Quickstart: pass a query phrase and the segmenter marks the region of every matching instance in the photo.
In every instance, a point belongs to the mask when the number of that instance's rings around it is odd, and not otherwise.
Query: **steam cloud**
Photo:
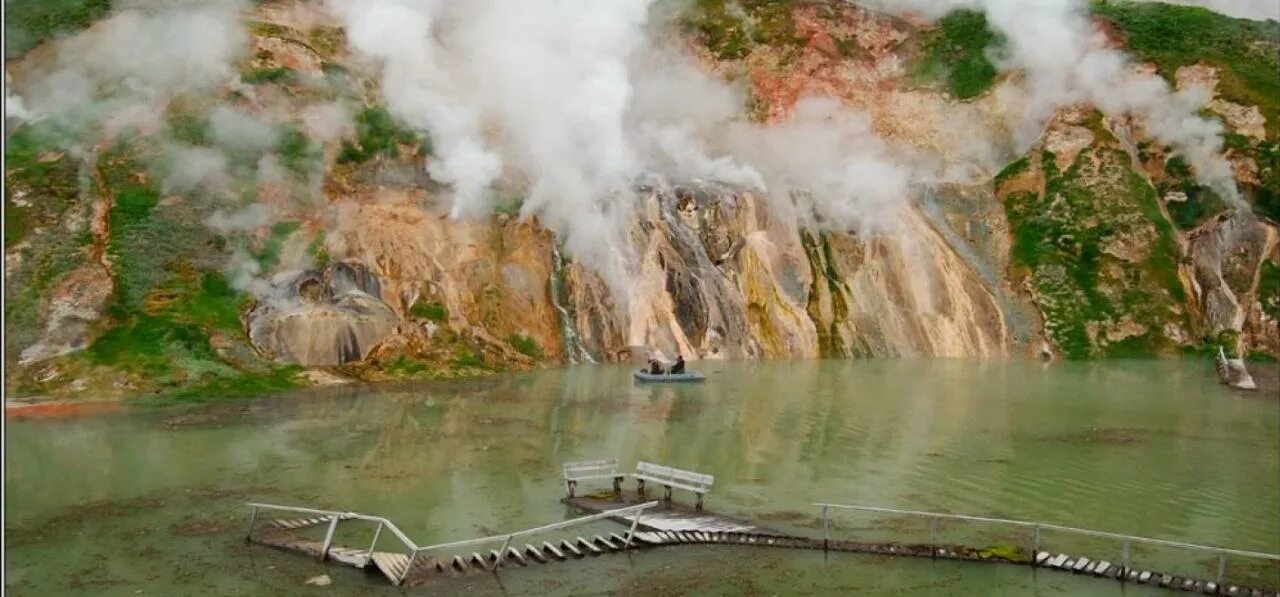
[[[600,271],[621,296],[629,287],[629,247],[625,241],[625,222],[636,200],[632,186],[648,171],[677,177],[715,179],[771,192],[780,207],[789,209],[791,192],[802,193],[811,209],[795,212],[800,216],[816,215],[845,229],[894,219],[886,216],[909,195],[907,169],[883,154],[887,146],[872,133],[864,117],[830,102],[807,104],[792,123],[769,129],[744,122],[744,93],[708,75],[679,53],[661,50],[649,20],[654,0],[527,2],[523,0],[479,0],[463,3],[404,0],[380,0],[358,4],[332,0],[329,5],[344,18],[352,49],[382,63],[382,90],[393,113],[432,135],[438,156],[426,165],[433,178],[453,186],[452,216],[487,214],[492,185],[507,172],[530,180],[522,214],[536,216],[562,237],[571,255]]]
[[[626,237],[627,222],[638,199],[634,187],[649,172],[681,179],[712,179],[767,192],[774,210],[831,229],[892,233],[917,184],[937,178],[949,165],[876,135],[867,116],[833,100],[801,100],[787,121],[763,126],[744,117],[745,91],[708,73],[658,36],[657,0],[559,0],[548,2],[521,0],[371,0],[364,2],[328,0],[328,6],[343,20],[351,50],[380,66],[380,88],[390,111],[431,136],[436,155],[423,165],[433,178],[451,187],[451,216],[466,217],[489,213],[495,188],[509,178],[528,181],[522,215],[536,216],[563,239],[570,254],[602,274],[620,300],[626,301],[634,263]],[[1016,107],[1011,126],[1020,148],[1030,146],[1058,107],[1087,101],[1112,114],[1131,112],[1142,117],[1150,133],[1188,157],[1201,181],[1234,198],[1230,168],[1221,160],[1221,125],[1195,115],[1206,99],[1198,91],[1174,92],[1158,76],[1140,73],[1123,53],[1107,47],[1091,25],[1085,0],[869,0],[859,2],[895,12],[915,11],[935,18],[958,8],[980,9],[1007,40],[1006,51],[994,57],[1000,69],[1026,73],[1005,81],[998,90],[1002,105]],[[24,87],[28,116],[56,116],[101,125],[106,133],[133,128],[164,133],[158,105],[172,96],[237,81],[235,65],[250,46],[238,2],[180,3],[122,11],[64,43],[52,72]],[[255,176],[268,183],[285,177],[270,151],[278,133],[261,115],[224,106],[210,117],[213,148],[197,148],[171,142],[165,188],[179,192],[228,184],[237,156],[256,156]],[[352,128],[348,107],[333,102],[309,107],[298,116],[311,138],[334,140]],[[210,225],[236,231],[270,223],[271,209],[220,214]],[[259,272],[242,263],[235,268],[251,280]]]
[[[1149,133],[1185,156],[1194,168],[1198,181],[1227,197],[1240,202],[1229,165],[1220,156],[1223,144],[1221,123],[1198,116],[1197,111],[1210,99],[1199,89],[1175,92],[1156,74],[1139,71],[1125,53],[1105,46],[1105,37],[1094,29],[1085,0],[902,0],[865,2],[895,12],[911,11],[935,18],[960,8],[983,11],[989,23],[1007,39],[1004,50],[993,55],[996,66],[1003,71],[1017,70],[1026,74],[1024,80],[1008,81],[998,89],[1008,106],[1017,106],[1013,125],[1018,144],[1025,148],[1037,139],[1056,108],[1077,103],[1091,103],[1107,114],[1132,113],[1142,118]]]

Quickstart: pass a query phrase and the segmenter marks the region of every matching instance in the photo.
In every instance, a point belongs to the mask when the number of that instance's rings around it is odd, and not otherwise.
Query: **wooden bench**
[[[613,478],[613,488],[615,493],[621,493],[621,483],[626,474],[617,473],[618,463],[616,459],[601,459],[588,461],[568,462],[563,464],[562,469],[568,497],[573,498],[578,481],[594,479]]]
[[[670,501],[673,488],[688,490],[697,496],[695,509],[701,512],[705,494],[710,490],[714,481],[714,476],[641,461],[637,463],[636,470],[631,476],[637,479],[637,491],[643,496],[645,482],[650,481],[663,485],[666,490],[664,500]]]

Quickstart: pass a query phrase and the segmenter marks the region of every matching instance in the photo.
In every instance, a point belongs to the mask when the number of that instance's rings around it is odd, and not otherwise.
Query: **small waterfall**
[[[554,306],[560,314],[561,332],[567,358],[571,363],[595,363],[595,360],[583,344],[576,331],[573,314],[565,304],[563,293],[564,285],[563,281],[565,262],[564,257],[560,250],[559,243],[553,242],[552,248],[553,264],[553,270],[550,282],[551,286],[551,299]]]

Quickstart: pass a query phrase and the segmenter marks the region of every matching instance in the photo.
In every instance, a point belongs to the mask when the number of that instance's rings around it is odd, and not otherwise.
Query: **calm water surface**
[[[708,508],[790,530],[819,533],[814,502],[826,501],[1015,518],[1265,552],[1280,552],[1280,402],[1267,396],[1235,394],[1214,383],[1211,367],[1200,361],[1065,363],[900,360],[698,364],[710,377],[704,385],[636,386],[626,367],[584,366],[492,379],[393,389],[359,389],[51,421],[10,422],[6,431],[6,589],[13,594],[242,594],[395,592],[372,576],[242,543],[249,499],[387,515],[421,544],[512,530],[566,519],[558,466],[565,460],[616,457],[627,466],[640,459],[716,474]],[[458,581],[445,589],[484,594],[576,593],[812,594],[834,592],[953,594],[1122,594],[1118,584],[1015,567],[725,547],[656,550]],[[905,526],[848,515],[835,521],[836,533],[915,532]],[[328,572],[334,584],[321,590],[301,583]],[[958,537],[974,529],[943,529]]]

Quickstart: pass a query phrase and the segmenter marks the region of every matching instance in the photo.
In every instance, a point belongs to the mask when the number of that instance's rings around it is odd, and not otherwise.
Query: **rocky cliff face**
[[[1275,207],[1278,160],[1275,105],[1247,105],[1236,88],[1218,90],[1219,67],[1203,64],[1166,73],[1181,85],[1205,85],[1217,98],[1208,106],[1230,130],[1227,151],[1247,205],[1234,207],[1193,182],[1183,162],[1149,139],[1139,122],[1081,105],[1059,111],[1030,151],[1000,160],[1009,165],[980,184],[939,182],[918,191],[893,234],[864,235],[799,221],[775,208],[783,200],[724,183],[656,178],[640,190],[628,230],[631,286],[624,297],[564,250],[536,218],[519,218],[516,198],[485,218],[451,219],[420,164],[431,143],[380,109],[369,66],[347,55],[342,31],[321,7],[305,3],[265,3],[249,13],[254,51],[242,61],[242,87],[167,102],[153,137],[100,134],[93,151],[69,150],[45,122],[21,125],[9,136],[6,237],[8,363],[15,367],[10,389],[25,394],[69,395],[242,393],[345,380],[448,375],[578,361],[619,361],[651,348],[696,359],[966,357],[1053,354],[1069,358],[1175,354],[1225,343],[1238,353],[1280,355],[1280,272]],[[755,116],[764,123],[784,117],[806,93],[830,96],[865,109],[880,134],[945,155],[967,152],[964,127],[998,128],[1005,105],[984,88],[956,88],[916,67],[938,43],[939,30],[839,3],[744,2],[756,28],[748,38],[703,2],[684,18],[684,40],[710,70],[749,81]],[[220,143],[201,123],[218,121],[220,107],[231,106],[283,130],[260,148],[232,155],[261,170],[265,159],[279,174],[234,188],[251,200],[232,211],[155,170],[177,139],[195,148]],[[59,42],[50,41],[13,64],[18,84],[46,67]],[[353,122],[321,127],[327,105],[360,105]],[[520,198],[522,181],[510,180],[498,192]]]

